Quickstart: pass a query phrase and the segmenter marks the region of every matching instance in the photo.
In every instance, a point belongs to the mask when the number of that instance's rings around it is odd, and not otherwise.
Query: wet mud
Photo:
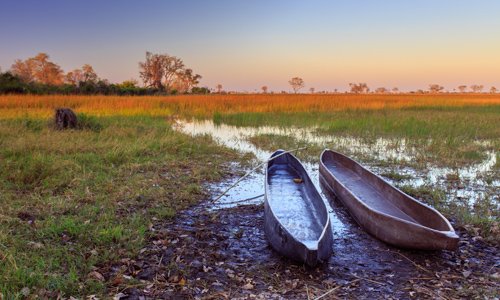
[[[337,201],[333,200],[331,204],[333,212],[344,225],[341,235],[334,233],[333,254],[328,263],[315,268],[309,268],[280,256],[268,245],[263,228],[263,205],[244,205],[217,210],[207,210],[200,205],[178,215],[174,220],[157,224],[151,228],[153,237],[135,260],[126,260],[101,270],[111,284],[110,294],[119,299],[279,299],[417,299],[496,298],[499,290],[500,259],[498,245],[485,244],[480,238],[469,235],[465,230],[458,229],[461,240],[457,251],[414,251],[398,249],[379,241],[362,230]]]

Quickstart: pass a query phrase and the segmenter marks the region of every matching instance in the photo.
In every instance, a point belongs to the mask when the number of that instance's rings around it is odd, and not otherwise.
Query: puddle
[[[216,125],[211,120],[197,121],[190,121],[178,120],[175,129],[190,135],[209,135],[222,145],[242,152],[253,153],[260,163],[270,158],[271,152],[263,150],[248,142],[247,138],[260,134],[272,134],[286,136],[295,138],[299,143],[319,145],[324,148],[330,145],[351,149],[351,153],[359,153],[379,161],[389,160],[410,161],[415,157],[416,149],[407,145],[406,140],[399,140],[379,138],[371,144],[361,139],[352,137],[326,136],[316,134],[317,128],[279,127],[268,126],[256,127],[237,127],[224,124]],[[371,170],[378,174],[393,172],[404,175],[409,175],[407,179],[396,181],[386,178],[391,184],[410,185],[416,187],[427,185],[437,186],[445,190],[447,194],[448,201],[454,201],[458,198],[467,200],[472,206],[478,199],[489,197],[498,205],[499,199],[500,179],[496,178],[490,182],[486,182],[483,176],[492,171],[496,163],[496,151],[486,152],[487,159],[480,163],[455,169],[443,167],[428,166],[425,171],[406,167],[381,167],[364,164]],[[221,198],[215,208],[225,208],[237,205],[239,201],[263,194],[264,175],[262,170],[251,175]],[[317,163],[304,163],[305,167],[320,192]],[[449,184],[446,179],[447,174],[458,174],[461,183],[456,185]],[[338,230],[342,230],[342,225],[332,213],[333,226],[337,225]],[[263,197],[244,202],[254,204],[262,203]],[[224,190],[225,186],[219,186],[215,187]],[[228,187],[231,183],[225,183]]]
[[[262,161],[267,160],[271,152],[261,150],[251,143],[247,141],[247,138],[260,134],[271,134],[292,137],[296,139],[299,143],[320,145],[321,146],[334,144],[340,147],[348,147],[357,153],[368,155],[378,160],[404,160],[409,161],[413,159],[414,147],[407,147],[406,141],[379,138],[372,142],[368,143],[361,139],[352,137],[330,136],[321,135],[317,133],[317,128],[313,127],[304,128],[296,127],[278,127],[272,126],[250,127],[239,127],[223,124],[214,124],[212,120],[192,121],[177,120],[176,128],[185,133],[193,135],[201,135],[206,134],[211,135],[214,139],[228,147],[244,152],[249,152],[254,153],[257,158]]]

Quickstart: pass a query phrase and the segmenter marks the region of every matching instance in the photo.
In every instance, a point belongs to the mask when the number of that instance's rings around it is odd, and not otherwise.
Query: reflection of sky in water
[[[298,141],[298,145],[315,144],[323,147],[333,144],[342,148],[348,148],[350,152],[362,154],[377,160],[398,160],[411,161],[417,151],[412,147],[407,147],[405,140],[399,140],[379,138],[374,143],[368,143],[359,138],[318,135],[315,128],[275,127],[268,126],[256,127],[239,127],[222,124],[217,126],[210,120],[195,122],[177,121],[176,129],[191,135],[201,135],[206,134],[211,136],[221,144],[233,149],[254,154],[261,163],[270,157],[271,152],[263,150],[248,142],[247,138],[260,134],[273,134],[292,137]],[[392,171],[404,175],[410,175],[411,179],[405,179],[397,183],[407,185],[411,185],[416,187],[427,184],[440,186],[445,188],[449,200],[460,198],[467,199],[472,204],[478,199],[488,195],[498,202],[500,183],[500,179],[496,178],[488,184],[483,178],[484,174],[491,171],[496,162],[496,151],[488,151],[486,160],[478,164],[455,169],[443,167],[428,166],[426,170],[417,170],[406,167],[377,167],[368,165],[368,168],[378,174]],[[253,197],[263,193],[264,175],[261,171],[251,175],[221,198],[219,207],[225,207],[223,204]],[[318,172],[318,163],[304,163],[305,167],[319,191]],[[458,174],[463,186],[446,186],[446,174]],[[341,226],[341,222],[332,216],[333,226]],[[250,203],[259,203],[263,201],[263,197],[247,202]],[[392,183],[396,182],[390,179],[386,179]]]

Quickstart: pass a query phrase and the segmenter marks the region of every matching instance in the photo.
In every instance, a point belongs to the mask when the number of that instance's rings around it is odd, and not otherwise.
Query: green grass
[[[498,221],[500,217],[500,213],[497,208],[498,207],[492,198],[488,197],[480,198],[472,205],[468,204],[468,199],[457,198],[452,201],[446,201],[446,194],[444,190],[428,185],[416,187],[404,185],[398,187],[404,192],[430,205],[442,213],[447,218],[454,220],[455,224],[464,228],[476,230],[478,234],[497,243],[500,239],[498,232],[493,232],[498,226]]]
[[[396,109],[368,110],[350,110],[338,112],[284,113],[251,113],[217,114],[213,117],[214,122],[238,126],[257,126],[270,125],[284,127],[316,127],[318,134],[327,136],[331,135],[357,137],[369,142],[381,137],[391,139],[405,139],[408,146],[417,148],[416,163],[430,162],[439,165],[453,167],[479,162],[485,159],[485,151],[490,150],[498,151],[500,147],[500,126],[500,106],[489,106],[485,107],[431,107]]]
[[[401,181],[410,179],[414,178],[412,176],[392,171],[388,171],[390,172],[387,172],[380,174],[382,176],[391,179],[395,181]]]
[[[258,134],[248,138],[248,141],[256,146],[261,149],[268,151],[275,151],[278,149],[290,150],[299,148],[308,147],[299,151],[293,152],[293,155],[297,156],[300,159],[308,162],[312,162],[316,161],[320,154],[323,149],[315,145],[307,144],[303,142],[298,142],[296,138],[277,134]]]
[[[0,121],[0,223],[0,293],[9,298],[18,298],[22,288],[29,288],[32,294],[43,289],[60,293],[64,297],[105,293],[104,284],[88,276],[94,266],[104,265],[122,258],[135,256],[144,244],[148,234],[148,227],[154,218],[161,219],[174,217],[175,212],[199,201],[204,197],[201,186],[205,182],[219,179],[226,173],[223,162],[228,159],[237,160],[239,156],[233,152],[219,147],[208,136],[192,138],[173,131],[168,123],[162,118],[144,117],[95,117],[79,115],[82,125],[81,130],[58,131],[51,128],[49,121],[38,119]]]

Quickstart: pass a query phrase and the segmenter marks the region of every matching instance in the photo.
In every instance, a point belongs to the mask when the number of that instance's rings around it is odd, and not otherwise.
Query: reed
[[[150,96],[106,96],[98,95],[92,96],[60,95],[0,95],[0,118],[31,117],[45,117],[50,116],[56,107],[68,107],[80,112],[103,116],[110,115],[139,115],[166,116],[174,114],[186,117],[211,118],[216,114],[255,113],[310,113],[367,110],[400,109],[409,108],[436,109],[452,107],[487,106],[500,105],[500,95],[492,94],[411,94],[384,95],[374,94],[300,94],[296,95],[284,94],[259,94],[225,95],[214,94],[208,95]]]

